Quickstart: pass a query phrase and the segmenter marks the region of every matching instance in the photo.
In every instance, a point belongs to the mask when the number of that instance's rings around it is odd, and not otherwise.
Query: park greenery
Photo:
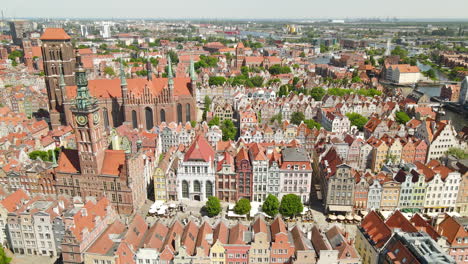
[[[44,161],[53,162],[53,156],[52,152],[53,150],[44,151],[40,150],[37,150],[33,151],[28,154],[29,158],[33,160],[37,160],[39,158]],[[55,151],[55,157],[57,161],[58,157],[58,156],[60,152],[60,148],[57,148],[53,151]]]

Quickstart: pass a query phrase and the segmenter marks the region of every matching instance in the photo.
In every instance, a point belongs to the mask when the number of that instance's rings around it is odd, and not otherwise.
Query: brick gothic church
[[[121,64],[120,78],[89,80],[88,84],[90,95],[97,99],[97,105],[102,109],[104,128],[108,130],[113,127],[117,127],[125,123],[134,128],[148,130],[162,122],[184,122],[196,120],[196,76],[193,61],[190,66],[190,78],[173,76],[170,58],[168,58],[168,78],[156,78],[151,72],[151,64],[147,63],[148,76],[144,78],[126,79],[124,70]],[[72,125],[72,103],[76,96],[77,88],[74,81],[74,67],[76,59],[70,37],[62,28],[47,28],[41,38],[43,43],[42,51],[46,84],[49,100],[51,124],[53,128],[62,125]]]

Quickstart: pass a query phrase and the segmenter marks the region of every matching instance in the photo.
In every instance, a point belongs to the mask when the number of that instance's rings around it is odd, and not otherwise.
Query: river
[[[464,126],[468,126],[468,116],[462,116],[464,115],[459,113],[448,110],[450,109],[445,109],[445,119],[450,120],[452,120],[452,123],[457,131],[460,131]],[[440,94],[441,86],[419,86],[417,89],[430,97],[437,96],[441,95]],[[409,93],[412,89],[413,88],[402,88],[404,89]]]

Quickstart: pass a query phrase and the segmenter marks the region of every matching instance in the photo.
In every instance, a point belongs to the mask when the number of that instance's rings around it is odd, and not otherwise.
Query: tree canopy
[[[284,216],[288,217],[292,217],[302,213],[303,209],[303,205],[301,201],[300,197],[294,194],[287,194],[282,197],[280,205],[279,212]]]
[[[106,75],[115,76],[115,72],[113,68],[108,66],[104,68],[104,72]]]
[[[321,124],[312,119],[306,119],[308,120],[304,120],[304,124],[306,124],[309,129],[311,129],[315,128],[319,129],[321,128]]]
[[[209,217],[213,217],[217,215],[221,212],[222,209],[220,201],[217,197],[212,196],[208,198],[205,205],[205,209]]]
[[[210,87],[212,85],[218,86],[222,85],[226,82],[226,78],[222,76],[210,76],[209,79],[209,83]]]
[[[222,131],[223,135],[222,136],[224,141],[229,140],[235,140],[235,138],[237,134],[237,129],[231,119],[227,119],[222,122],[220,127]]]
[[[52,162],[53,161],[53,157],[52,150],[44,151],[38,150],[37,150],[30,152],[28,155],[30,159],[35,160],[39,158],[44,161]],[[56,160],[58,160],[58,156],[60,152],[60,148],[57,148],[53,151],[55,151],[55,156]]]
[[[321,87],[315,87],[311,89],[310,94],[316,101],[321,101],[324,96],[326,93],[325,89],[324,89]]]
[[[202,55],[200,55],[200,60],[194,64],[195,69],[197,70],[200,68],[207,68],[216,67],[218,62],[218,59],[214,57]]]
[[[278,64],[274,64],[276,65],[272,65],[268,70],[272,76],[273,75],[284,74],[291,73],[291,71],[290,67],[286,66],[282,66]]]
[[[460,148],[449,148],[449,150],[447,152],[448,155],[452,155],[458,158],[459,159],[468,159],[468,151],[464,150]]]
[[[293,112],[291,115],[291,120],[290,118],[291,123],[296,124],[294,125],[299,125],[305,118],[304,113],[300,112]]]
[[[212,127],[214,125],[218,126],[220,125],[220,121],[218,116],[216,116],[212,118],[208,123],[209,127]]]
[[[346,115],[349,119],[351,123],[351,125],[356,126],[361,132],[368,120],[367,118],[357,113],[347,113]]]
[[[279,201],[277,197],[271,194],[269,194],[265,200],[262,206],[262,211],[268,215],[272,217],[273,217],[278,214],[279,210],[279,205],[280,205]]]
[[[9,264],[11,262],[12,258],[7,256],[5,251],[3,247],[4,246],[0,246],[0,264]]]
[[[241,198],[236,204],[234,208],[234,212],[239,215],[244,215],[250,212],[251,208],[251,205],[249,200],[245,198]]]
[[[406,124],[409,120],[410,122],[410,118],[406,112],[402,111],[399,111],[395,113],[396,121],[401,124]]]

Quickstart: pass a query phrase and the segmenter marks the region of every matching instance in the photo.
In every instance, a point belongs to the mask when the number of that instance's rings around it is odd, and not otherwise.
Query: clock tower
[[[104,135],[104,131],[101,120],[101,112],[99,107],[95,98],[91,97],[89,92],[86,72],[83,68],[79,54],[76,59],[77,62],[75,76],[75,80],[77,88],[76,98],[73,100],[71,110],[74,119],[72,122],[75,134],[81,171],[82,175],[92,178],[100,174],[106,148],[106,142]]]

